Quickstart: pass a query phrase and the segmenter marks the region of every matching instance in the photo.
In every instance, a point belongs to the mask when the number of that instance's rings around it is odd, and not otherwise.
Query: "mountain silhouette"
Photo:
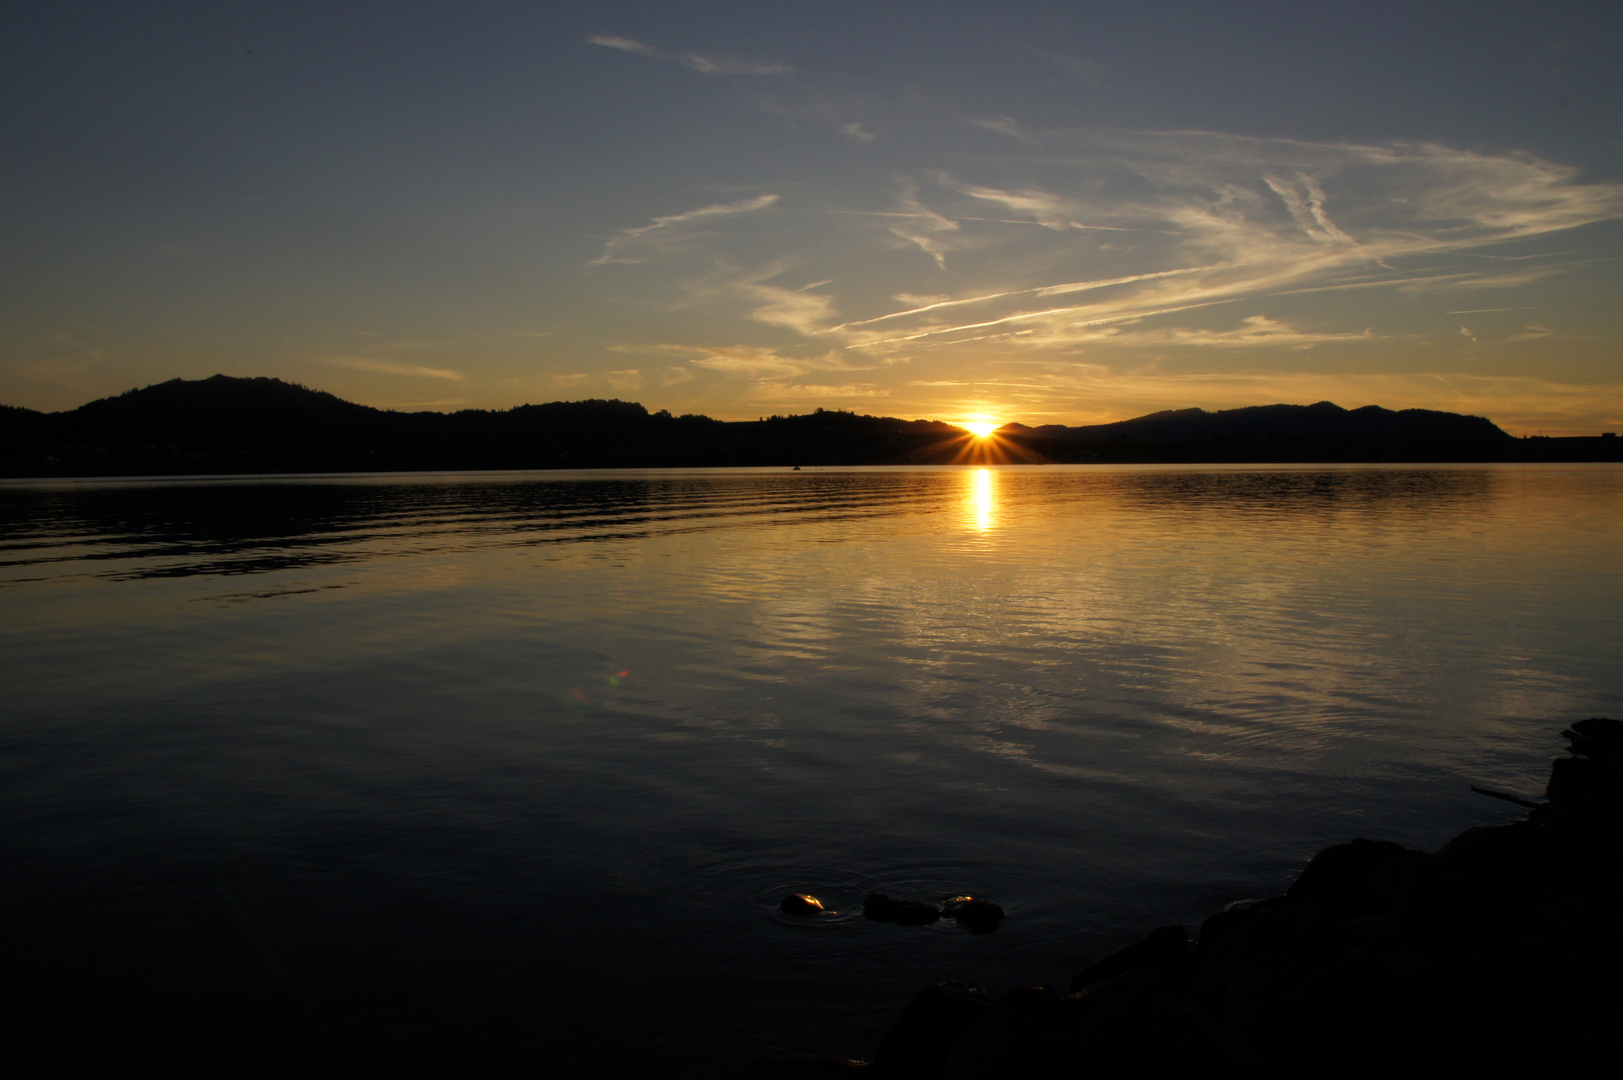
[[[1327,401],[1304,406],[1279,404],[1210,412],[1199,409],[1168,410],[1116,423],[1081,427],[1005,425],[992,440],[977,440],[953,424],[824,410],[737,423],[649,410],[635,402],[599,399],[521,405],[510,409],[407,413],[377,409],[275,378],[215,376],[200,380],[173,379],[54,414],[0,405],[0,475],[15,477],[634,467],[761,466],[994,463],[1619,460],[1620,439],[1515,439],[1482,417],[1418,409],[1394,411],[1374,406],[1348,410]]]
[[[1295,438],[1321,441],[1408,442],[1444,441],[1472,444],[1514,441],[1512,437],[1485,418],[1424,409],[1390,410],[1373,405],[1351,410],[1325,401],[1310,405],[1275,404],[1209,412],[1198,408],[1163,411],[1115,423],[1075,427],[1052,425],[1022,429],[1035,437],[1087,441],[1130,440],[1166,443],[1194,442],[1218,439]]]

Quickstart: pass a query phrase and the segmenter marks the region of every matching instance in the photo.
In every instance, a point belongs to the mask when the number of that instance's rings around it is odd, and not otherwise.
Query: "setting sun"
[[[977,437],[983,439],[989,436],[1000,426],[997,421],[970,421],[957,424]]]

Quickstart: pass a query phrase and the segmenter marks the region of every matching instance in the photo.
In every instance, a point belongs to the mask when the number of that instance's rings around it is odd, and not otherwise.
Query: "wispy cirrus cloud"
[[[1043,386],[994,376],[1018,364],[1092,359],[1122,378],[1152,361],[1225,369],[1318,366],[1353,350],[1361,367],[1440,349],[1462,350],[1532,340],[1543,328],[1471,341],[1444,311],[1537,305],[1534,291],[1594,264],[1587,251],[1543,241],[1567,230],[1623,217],[1623,184],[1582,181],[1572,169],[1527,155],[1469,152],[1427,144],[1320,144],[1195,132],[1042,132],[1040,148],[873,177],[869,196],[848,186],[832,193],[802,183],[768,205],[765,196],[654,219],[611,240],[599,263],[666,260],[665,299],[646,295],[651,310],[681,311],[690,326],[703,325],[707,361],[687,366],[729,379],[775,387],[817,385],[795,348],[848,357],[865,378],[911,402],[897,363],[928,364],[952,384],[975,385],[1013,407]],[[728,352],[744,341],[760,349],[762,331],[784,335],[767,353]]]
[[[352,356],[330,356],[324,358],[325,364],[373,373],[406,377],[442,379],[457,382],[465,381],[465,374],[458,370],[401,363],[382,359]]]
[[[887,231],[901,240],[918,248],[933,259],[938,268],[945,269],[945,256],[951,245],[942,242],[943,236],[958,231],[959,224],[930,209],[918,199],[919,186],[906,177],[900,179],[897,201],[900,210],[891,212],[892,218]]]
[[[1082,336],[1079,340],[1139,347],[1170,346],[1233,349],[1302,349],[1329,344],[1368,343],[1376,340],[1373,331],[1367,329],[1360,333],[1311,330],[1263,315],[1252,315],[1241,318],[1236,326],[1212,329],[1181,327],[1146,328],[1135,325],[1107,324],[1092,328],[1092,336]]]
[[[946,173],[940,173],[937,179],[941,185],[973,198],[1000,205],[1045,227],[1057,230],[1082,227],[1081,223],[1074,220],[1079,204],[1036,187],[1029,187],[1017,190],[1003,190],[996,187],[962,182]]]
[[[787,355],[784,350],[757,346],[724,346],[708,347],[662,343],[654,345],[610,345],[611,351],[676,358],[697,369],[736,378],[787,385],[791,382],[834,372],[841,378],[849,378],[850,373],[873,370],[880,365],[859,362],[836,348],[809,355]]]
[[[1520,288],[1563,273],[1569,262],[1505,269],[1498,260],[1436,269],[1438,259],[1468,254],[1473,248],[1533,238],[1623,215],[1623,185],[1579,182],[1571,170],[1529,157],[1473,154],[1440,147],[1306,144],[1189,132],[1132,136],[1116,133],[1069,162],[1076,175],[1071,188],[966,181],[940,171],[934,199],[914,190],[898,205],[916,221],[927,211],[943,222],[928,233],[936,267],[957,259],[987,262],[994,251],[1003,270],[1024,260],[1036,282],[883,312],[829,327],[825,333],[852,347],[878,349],[995,340],[1026,349],[1101,342],[1255,348],[1371,339],[1361,326],[1354,331],[1283,333],[1251,321],[1219,334],[1203,319],[1199,325],[1127,331],[1120,324],[1172,316],[1217,304],[1250,302],[1246,318],[1275,318],[1256,309],[1276,297],[1348,290],[1388,289],[1414,293]],[[1030,233],[995,235],[967,207],[989,202],[1044,228],[1047,240]],[[1142,271],[1071,282],[1039,281],[1047,267],[1064,265],[1143,267]],[[1124,234],[1120,242],[1077,234],[1100,228]],[[1077,303],[1053,305],[1041,301],[1071,292]]]
[[[814,291],[832,284],[832,280],[823,280],[792,287],[777,281],[789,270],[781,261],[750,269],[740,269],[724,259],[717,259],[705,272],[682,281],[682,298],[669,306],[667,310],[692,310],[725,307],[753,322],[786,329],[803,338],[817,336],[836,314],[832,299],[826,292]]]
[[[731,203],[709,205],[675,214],[655,217],[648,224],[625,229],[606,243],[602,254],[586,265],[595,266],[617,263],[642,263],[670,253],[676,248],[693,239],[690,226],[736,215],[751,213],[771,207],[781,198],[775,194],[765,194]]]
[[[819,333],[835,313],[831,297],[798,289],[791,289],[760,282],[742,281],[733,286],[736,292],[752,304],[750,317],[758,322],[789,329],[803,336],[811,336]]]
[[[1006,115],[991,119],[970,118],[968,122],[974,126],[1001,134],[1029,144],[1035,144],[1037,140],[1026,134],[1015,119]]]
[[[771,62],[708,56],[696,53],[675,53],[623,36],[596,33],[587,38],[588,43],[678,64],[706,75],[755,76],[788,75],[796,70],[793,65],[783,62]]]
[[[1298,170],[1292,178],[1265,174],[1262,179],[1286,207],[1292,218],[1306,236],[1321,243],[1336,243],[1355,247],[1357,243],[1331,220],[1325,210],[1325,196],[1321,185],[1316,179]]]

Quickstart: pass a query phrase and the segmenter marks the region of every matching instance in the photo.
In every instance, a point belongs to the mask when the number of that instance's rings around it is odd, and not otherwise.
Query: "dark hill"
[[[181,421],[204,415],[235,413],[239,415],[298,414],[354,415],[377,410],[343,400],[331,394],[269,377],[236,378],[218,374],[212,377],[193,381],[178,378],[91,402],[72,411],[80,416],[106,422],[158,419]]]
[[[1200,442],[1216,439],[1287,439],[1346,442],[1449,442],[1465,444],[1512,443],[1512,437],[1485,418],[1431,410],[1413,409],[1394,411],[1371,405],[1350,411],[1327,401],[1311,405],[1276,404],[1210,412],[1197,408],[1164,411],[1110,424],[1073,427],[1049,425],[1027,430],[1036,437],[1086,441],[1128,440],[1163,443]]]
[[[376,409],[273,378],[236,378],[219,375],[198,381],[175,379],[51,415],[10,407],[0,413],[0,476],[147,475],[271,472],[751,465],[827,465],[951,459],[944,447],[966,441],[966,433],[952,425],[824,411],[747,423],[725,423],[700,415],[651,414],[640,404],[610,399],[528,404],[510,409],[404,413]]]
[[[376,423],[376,418],[388,415],[375,409],[342,400],[332,394],[271,378],[235,378],[218,375],[203,380],[189,381],[178,378],[89,403],[63,415],[62,427],[78,435],[116,441],[234,444],[311,440],[324,445],[345,442],[356,430]]]

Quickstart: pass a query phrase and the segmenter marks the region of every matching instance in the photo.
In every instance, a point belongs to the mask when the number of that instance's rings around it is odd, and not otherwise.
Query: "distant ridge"
[[[1483,417],[1420,409],[1394,411],[1372,405],[1350,410],[1327,401],[1309,405],[1274,404],[1208,412],[1198,408],[1163,411],[1115,423],[1074,427],[1008,425],[1005,429],[1039,437],[1086,441],[1126,439],[1166,443],[1191,442],[1230,438],[1249,439],[1273,437],[1330,441],[1452,441],[1466,443],[1512,442],[1514,438]]]
[[[33,477],[636,467],[756,466],[992,463],[1413,462],[1623,459],[1618,439],[1514,439],[1483,417],[1427,410],[1345,409],[1327,401],[1307,406],[1280,404],[1210,412],[1199,409],[1169,410],[1111,424],[1075,427],[1006,425],[994,440],[978,441],[953,424],[829,411],[744,422],[724,422],[700,415],[651,414],[640,403],[598,399],[443,413],[383,411],[280,379],[215,376],[200,380],[173,379],[53,414],[0,405],[0,477]]]

